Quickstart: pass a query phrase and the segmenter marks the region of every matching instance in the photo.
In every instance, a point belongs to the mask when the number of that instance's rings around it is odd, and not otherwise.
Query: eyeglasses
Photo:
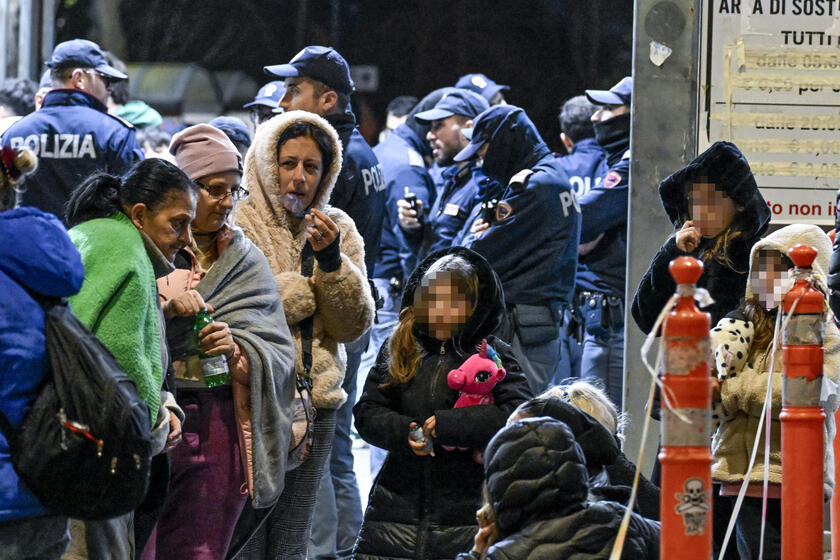
[[[106,87],[110,87],[116,80],[110,76],[107,75],[93,69],[84,70],[84,72],[90,75],[97,75],[102,80]]]
[[[211,199],[219,201],[223,200],[229,196],[235,201],[243,200],[249,196],[249,191],[240,185],[235,186],[229,190],[224,185],[216,185],[208,187],[197,181],[194,182],[198,187],[207,192]]]

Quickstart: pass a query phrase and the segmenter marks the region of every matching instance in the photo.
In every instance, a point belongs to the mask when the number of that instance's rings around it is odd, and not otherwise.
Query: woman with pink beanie
[[[241,185],[242,158],[224,132],[202,123],[188,128],[173,137],[170,150],[181,170],[200,187],[195,218],[191,226],[192,242],[175,256],[175,271],[158,281],[174,368],[177,399],[185,414],[182,443],[171,452],[171,487],[154,531],[145,548],[142,558],[224,558],[237,522],[249,497],[253,508],[272,507],[282,492],[291,428],[290,414],[294,379],[294,348],[277,286],[265,255],[232,223],[231,212],[236,202],[249,194]],[[230,373],[222,384],[207,383],[200,356],[221,357]],[[214,321],[193,335],[197,314],[205,310],[212,314]]]

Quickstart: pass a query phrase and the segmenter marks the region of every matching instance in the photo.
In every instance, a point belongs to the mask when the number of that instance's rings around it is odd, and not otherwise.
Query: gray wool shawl
[[[295,351],[276,282],[266,257],[237,227],[233,229],[233,239],[196,288],[204,300],[214,308],[213,319],[228,324],[235,340],[247,355],[250,363],[250,390],[254,479],[252,506],[256,508],[270,507],[276,502],[283,490],[291,430],[295,379],[294,367]],[[168,322],[168,336],[173,355],[180,356],[194,353],[192,334],[194,320],[190,318],[176,318]]]

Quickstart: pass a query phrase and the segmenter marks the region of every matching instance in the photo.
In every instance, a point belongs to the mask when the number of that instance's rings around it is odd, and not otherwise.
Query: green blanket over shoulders
[[[116,213],[106,218],[94,219],[81,223],[69,231],[71,239],[81,254],[86,276],[81,291],[69,299],[74,314],[99,338],[115,357],[120,366],[135,383],[141,398],[150,408],[150,425],[154,425],[160,404],[160,394],[162,383],[161,336],[157,303],[157,290],[153,266],[148,256],[140,233],[124,214]]]

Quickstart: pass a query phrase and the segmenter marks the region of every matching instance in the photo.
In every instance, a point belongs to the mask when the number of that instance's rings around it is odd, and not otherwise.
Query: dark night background
[[[451,0],[406,1],[398,0],[237,0],[123,0],[119,7],[119,25],[125,38],[124,60],[134,62],[157,61],[196,62],[211,70],[237,69],[253,76],[261,84],[270,79],[262,73],[263,65],[285,63],[306,44],[334,45],[350,63],[378,65],[380,82],[378,92],[354,94],[353,103],[368,132],[380,128],[388,101],[397,95],[408,94],[420,97],[436,88],[453,84],[462,73],[483,72],[498,82],[512,86],[506,94],[508,102],[524,107],[553,149],[559,149],[557,114],[560,103],[588,88],[608,88],[631,71],[633,2],[626,0],[511,0],[503,1]],[[80,36],[96,40],[99,34],[92,12],[93,0],[64,0],[57,14],[56,42]]]

